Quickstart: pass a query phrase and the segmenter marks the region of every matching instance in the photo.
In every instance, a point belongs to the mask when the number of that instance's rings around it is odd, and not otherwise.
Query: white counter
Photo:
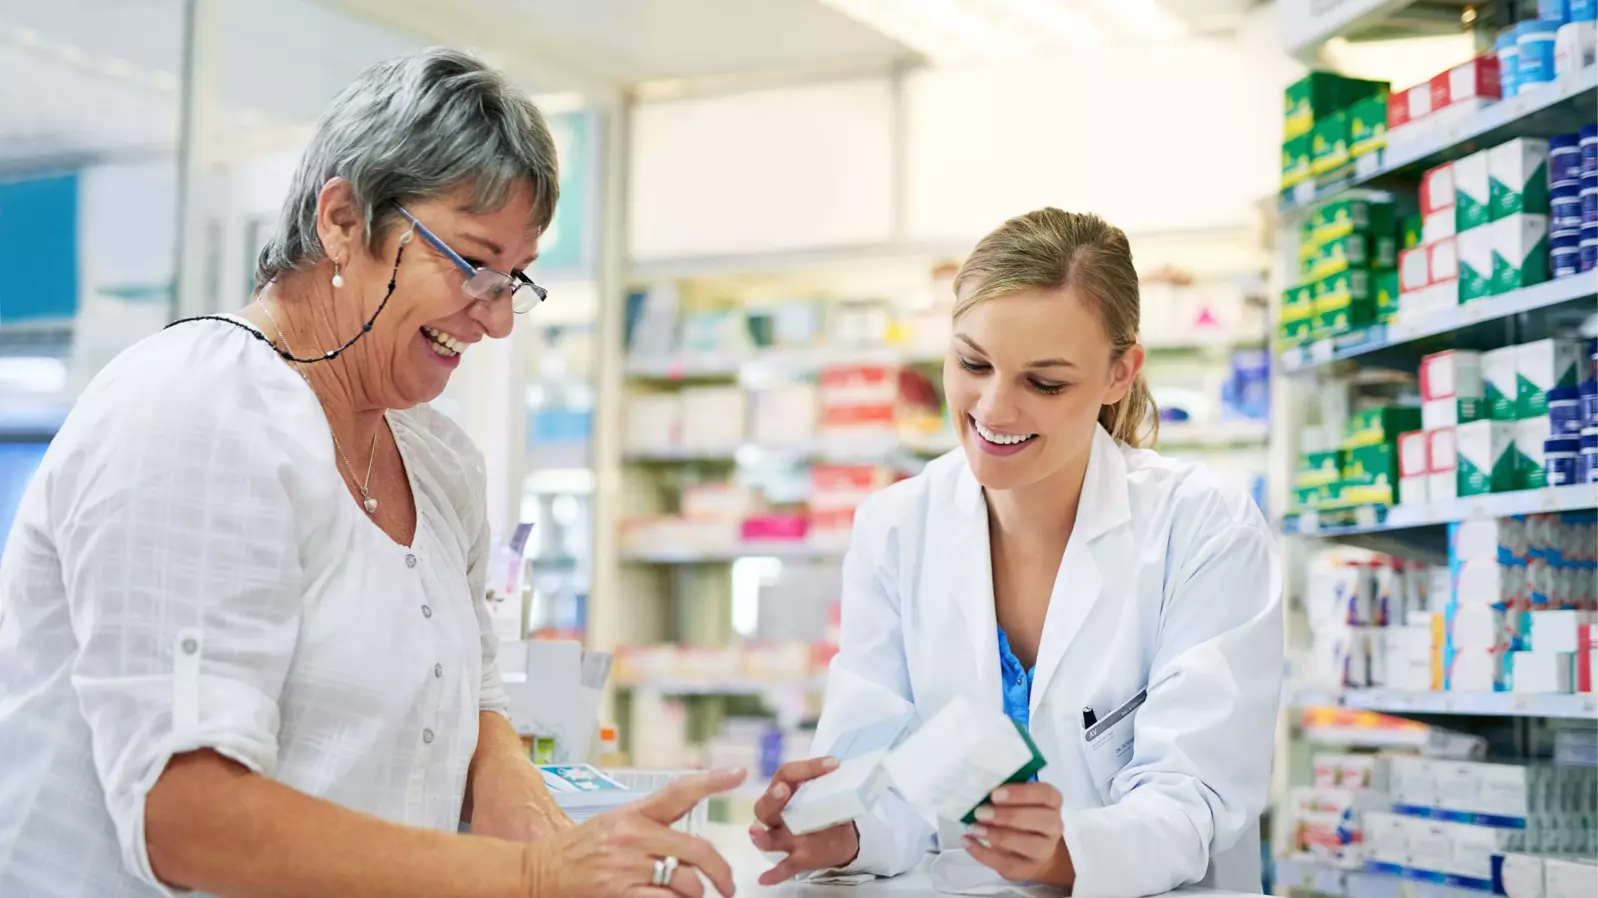
[[[757,881],[760,874],[772,866],[751,843],[746,827],[729,824],[707,824],[704,834],[722,854],[733,868],[738,898],[757,896],[768,898],[872,898],[876,896],[938,896],[946,898],[946,894],[934,890],[924,875],[916,873],[857,886],[830,886],[793,882],[767,887],[760,886]],[[1219,892],[1211,890],[1183,889],[1173,895],[1215,898],[1242,898],[1241,893]],[[715,895],[713,887],[706,894]]]

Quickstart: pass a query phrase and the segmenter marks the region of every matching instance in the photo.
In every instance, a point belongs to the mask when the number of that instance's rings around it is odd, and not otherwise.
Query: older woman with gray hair
[[[483,595],[489,546],[483,459],[453,422],[427,408],[477,341],[510,335],[514,318],[545,298],[526,273],[557,201],[555,148],[538,109],[491,70],[455,51],[429,51],[372,67],[331,103],[302,157],[274,239],[259,258],[257,296],[242,312],[181,321],[121,354],[85,390],[26,491],[0,566],[0,895],[147,897],[193,889],[225,896],[582,896],[703,894],[699,870],[730,894],[730,870],[708,843],[669,828],[701,798],[736,785],[742,772],[707,774],[576,828],[554,804],[509,722]]]

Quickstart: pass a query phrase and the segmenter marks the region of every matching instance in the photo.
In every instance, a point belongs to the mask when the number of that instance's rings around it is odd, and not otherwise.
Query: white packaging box
[[[818,411],[818,395],[814,383],[804,382],[773,387],[752,392],[750,396],[751,412],[751,442],[763,447],[806,447],[815,436]]]
[[[1430,473],[1428,443],[1428,436],[1425,431],[1414,431],[1400,434],[1398,438],[1400,478],[1420,477]]]
[[[958,694],[905,739],[882,762],[898,794],[925,819],[962,819],[995,789],[1032,761],[1033,752],[1011,721],[996,706],[978,706]],[[1117,745],[1106,750],[1119,751]]]
[[[1474,812],[1482,805],[1480,764],[1466,761],[1433,760],[1431,769],[1437,792],[1435,807],[1460,812]]]
[[[1459,261],[1457,237],[1450,235],[1430,243],[1428,247],[1430,284],[1428,288],[1429,300],[1433,307],[1439,309],[1456,305],[1460,302],[1459,289]],[[1453,220],[1450,214],[1448,220]]]
[[[1365,629],[1364,638],[1368,669],[1368,686],[1373,687],[1384,687],[1389,685],[1389,665],[1384,637],[1385,627],[1373,627]]]
[[[682,406],[678,394],[641,394],[628,397],[624,419],[625,450],[630,453],[666,453],[675,449],[680,431]]]
[[[684,450],[717,452],[734,450],[746,440],[747,395],[737,387],[706,386],[685,388],[681,391],[682,405],[682,422],[679,443]]]
[[[1423,757],[1398,754],[1390,757],[1391,789],[1392,797],[1395,803],[1422,807],[1435,807],[1437,802],[1436,778],[1433,774],[1431,760]]]
[[[1491,217],[1495,222],[1518,213],[1545,213],[1547,209],[1525,208],[1527,188],[1539,181],[1546,183],[1548,151],[1548,141],[1535,138],[1517,138],[1488,149],[1488,165]]]
[[[1479,763],[1478,779],[1480,794],[1479,812],[1509,818],[1528,819],[1532,812],[1532,794],[1541,784],[1537,767],[1522,764],[1504,763]]]
[[[1544,863],[1545,898],[1589,898],[1598,893],[1598,866],[1589,861],[1584,861],[1549,858]]]
[[[1425,245],[1399,251],[1400,290],[1401,294],[1419,295],[1431,285],[1429,252]]]
[[[1567,694],[1573,692],[1574,678],[1574,657],[1572,653],[1558,652],[1537,652],[1517,651],[1509,654],[1507,673],[1513,692],[1520,694]]]
[[[1550,610],[1546,611],[1532,611],[1524,616],[1523,645],[1527,651],[1542,653],[1574,653],[1580,649],[1579,633],[1582,613],[1571,610]]]
[[[856,819],[868,813],[889,784],[882,762],[890,749],[880,748],[842,761],[838,769],[801,785],[782,813],[783,822],[792,833],[799,835],[815,832]]]
[[[1392,813],[1371,811],[1363,815],[1365,839],[1371,850],[1371,858],[1377,862],[1400,866],[1408,866],[1410,862],[1407,840],[1406,818]]]
[[[1481,367],[1481,353],[1451,350],[1425,357],[1421,360],[1420,377],[1423,428],[1433,430],[1455,426],[1485,417],[1484,410],[1485,393]]]
[[[1518,488],[1537,489],[1547,486],[1545,442],[1550,437],[1551,419],[1545,414],[1523,418],[1515,422],[1515,445]]]
[[[1493,420],[1511,421],[1518,419],[1517,398],[1519,389],[1518,384],[1519,346],[1510,345],[1484,353],[1482,368],[1488,417]]]
[[[1448,823],[1420,818],[1405,818],[1405,839],[1408,849],[1411,867],[1421,870],[1444,873],[1450,873],[1453,865],[1453,848],[1451,827]]]
[[[1502,865],[1501,876],[1505,895],[1509,898],[1545,898],[1544,885],[1544,860],[1541,856],[1519,853],[1505,853]]]
[[[1496,691],[1502,679],[1504,652],[1498,648],[1467,647],[1456,650],[1447,672],[1446,692],[1476,693]]]
[[[1547,280],[1548,215],[1516,214],[1495,221],[1491,224],[1493,255],[1493,273],[1492,292],[1496,295],[1508,293]]]
[[[1468,422],[1455,428],[1457,454],[1459,491],[1460,496],[1479,495],[1510,489],[1513,481],[1515,428],[1513,422],[1489,421]]]
[[[1565,339],[1545,339],[1519,345],[1516,349],[1517,398],[1517,419],[1549,414],[1547,395],[1550,390],[1563,386],[1577,387],[1586,368],[1583,347],[1580,341]]]
[[[1449,561],[1482,560],[1498,560],[1507,555],[1509,559],[1524,559],[1527,554],[1527,535],[1522,522],[1512,518],[1476,518],[1459,522],[1450,530]]]
[[[1341,788],[1357,790],[1368,790],[1377,788],[1381,785],[1377,774],[1378,760],[1375,755],[1365,754],[1344,754],[1337,757],[1338,773],[1338,782]]]
[[[1483,225],[1461,233],[1457,237],[1459,280],[1459,302],[1466,303],[1486,298],[1492,294],[1493,282],[1493,231],[1489,225]]]
[[[1456,227],[1461,235],[1490,222],[1490,186],[1488,152],[1481,151],[1454,161],[1453,168],[1455,200]]]
[[[1457,236],[1457,230],[1455,212],[1451,206],[1436,212],[1423,215],[1422,226],[1422,240],[1424,245],[1430,246],[1444,240],[1452,239]]]
[[[1429,500],[1435,502],[1452,500],[1458,496],[1457,463],[1457,432],[1455,428],[1441,428],[1427,432],[1428,439]]]
[[[1312,756],[1313,785],[1317,788],[1335,788],[1339,786],[1342,763],[1346,755],[1338,753],[1318,752]]]
[[[1453,603],[1458,606],[1488,607],[1504,601],[1505,597],[1514,593],[1515,569],[1499,563],[1494,557],[1470,556],[1453,563],[1451,574]]]
[[[1508,633],[1506,612],[1488,604],[1474,604],[1460,603],[1450,607],[1447,617],[1448,646],[1455,651],[1493,649],[1506,644]]]
[[[1452,823],[1451,840],[1454,850],[1451,873],[1480,881],[1492,881],[1492,855],[1512,851],[1523,850],[1525,839],[1523,831],[1461,823]]]

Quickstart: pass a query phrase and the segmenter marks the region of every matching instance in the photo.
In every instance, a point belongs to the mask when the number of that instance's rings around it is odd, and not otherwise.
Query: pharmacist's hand
[[[670,898],[677,895],[699,898],[705,894],[700,872],[710,879],[723,896],[733,896],[735,887],[730,866],[708,841],[670,829],[671,824],[691,811],[700,800],[735,787],[746,777],[743,770],[725,770],[679,779],[647,799],[595,818],[530,848],[544,851],[537,890],[530,898],[577,895],[598,898]],[[667,887],[651,886],[657,858],[676,857],[680,865]]]
[[[750,829],[752,841],[761,851],[784,852],[789,856],[759,878],[761,885],[775,885],[806,871],[840,868],[853,862],[859,853],[859,834],[854,823],[847,823],[804,835],[794,835],[785,827],[781,813],[799,785],[837,769],[838,760],[825,757],[787,763],[779,768],[766,791],[755,805],[756,822]]]
[[[1061,795],[1057,788],[1045,783],[1036,782],[1004,786],[991,794],[990,801],[976,810],[977,825],[970,827],[963,846],[973,858],[1013,882],[1033,882],[1065,888],[1074,886],[1074,866],[1062,837]]]

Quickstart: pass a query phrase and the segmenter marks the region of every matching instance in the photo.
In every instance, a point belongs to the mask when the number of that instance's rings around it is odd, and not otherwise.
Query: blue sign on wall
[[[79,178],[74,174],[0,183],[0,270],[6,273],[0,281],[0,325],[73,318],[77,309],[79,282],[77,236]]]

